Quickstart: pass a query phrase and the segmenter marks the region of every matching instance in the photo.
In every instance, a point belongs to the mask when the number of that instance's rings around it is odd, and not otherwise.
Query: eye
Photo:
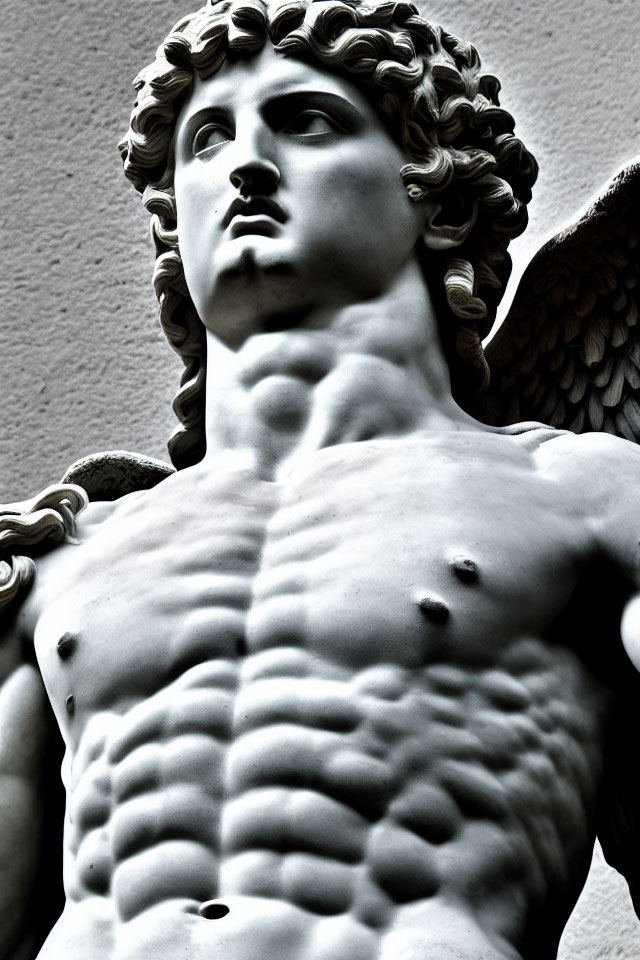
[[[332,117],[323,111],[307,109],[300,112],[291,120],[286,125],[283,130],[287,133],[299,136],[316,136],[344,131],[343,127]]]
[[[194,156],[199,156],[233,139],[231,132],[224,126],[218,123],[211,122],[206,124],[197,131],[193,139],[192,150]]]

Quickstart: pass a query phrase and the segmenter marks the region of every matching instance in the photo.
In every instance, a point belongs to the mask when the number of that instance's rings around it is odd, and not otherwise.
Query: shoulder
[[[63,483],[78,484],[90,500],[77,519],[77,530],[79,538],[85,538],[130,506],[135,509],[135,505],[149,493],[153,495],[154,488],[177,473],[173,467],[162,461],[129,451],[117,450],[102,452],[84,457],[72,464],[63,478]]]
[[[634,536],[640,522],[640,446],[618,437],[602,433],[587,433],[579,435],[564,432],[542,446],[536,454],[536,466],[543,475],[556,482],[570,495],[575,510],[590,518],[600,531],[619,524],[625,518],[634,525]]]
[[[516,443],[528,449],[541,461],[556,462],[570,469],[572,463],[582,463],[587,458],[592,462],[600,462],[604,465],[619,463],[640,464],[640,445],[604,432],[575,433],[571,431],[552,427],[538,422],[529,421],[491,429],[495,433],[513,438]]]
[[[133,492],[113,500],[101,500],[91,501],[76,515],[72,532],[65,537],[44,544],[34,550],[29,558],[23,558],[33,567],[33,574],[24,590],[7,611],[6,622],[12,622],[28,648],[33,640],[35,626],[45,608],[69,582],[76,578],[78,566],[86,562],[86,546],[91,549],[91,542],[100,536],[110,541],[112,535],[111,531],[118,516],[137,514],[141,498],[153,495],[155,490]]]
[[[72,465],[60,484],[54,484],[28,500],[0,505],[0,631],[17,628],[27,643],[32,636],[32,626],[47,590],[42,588],[52,574],[73,562],[76,546],[91,539],[119,513],[136,512],[141,499],[155,492],[154,488],[175,474],[173,468],[159,461],[119,451],[84,458]]]
[[[84,489],[92,501],[112,501],[121,499],[128,493],[151,489],[163,480],[175,473],[175,469],[165,462],[143,455],[122,450],[115,450],[89,455],[73,463],[64,476],[62,482],[78,484]]]
[[[553,470],[560,476],[603,495],[616,489],[627,480],[640,481],[640,446],[621,438],[604,433],[575,434],[568,432],[558,432],[540,447],[536,453],[536,458],[542,468]]]
[[[516,441],[528,445],[534,468],[539,478],[549,483],[551,491],[573,516],[588,524],[597,541],[602,545],[624,536],[621,527],[626,527],[636,546],[640,533],[640,445],[606,433],[591,433],[577,434],[532,424],[521,424],[509,429],[515,436]]]
[[[148,491],[134,491],[112,500],[91,500],[76,519],[76,523],[78,539],[83,540],[91,536],[99,529],[110,521],[114,516],[129,508],[134,509],[141,499],[149,496]]]
[[[638,583],[638,544],[640,540],[640,446],[621,438],[606,434],[589,433],[581,435],[563,434],[539,450],[539,468],[545,474],[558,482],[563,491],[571,510],[585,522],[599,553],[624,573],[629,582]]]

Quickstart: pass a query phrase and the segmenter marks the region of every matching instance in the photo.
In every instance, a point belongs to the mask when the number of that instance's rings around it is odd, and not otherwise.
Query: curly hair
[[[30,500],[0,505],[0,613],[9,607],[18,596],[27,592],[31,586],[35,576],[35,563],[29,555],[17,554],[13,552],[18,548],[30,550],[34,548],[43,549],[61,541],[74,542],[76,530],[75,517],[88,503],[87,493],[80,487],[73,484],[57,484],[47,488]]]
[[[204,80],[218,72],[229,50],[235,55],[254,55],[268,40],[277,52],[315,64],[347,77],[364,91],[413,161],[398,171],[412,200],[435,196],[448,214],[468,219],[473,209],[477,220],[465,243],[454,254],[424,250],[420,256],[432,289],[440,287],[441,332],[455,387],[455,367],[467,369],[476,391],[488,378],[480,340],[491,326],[512,266],[506,247],[527,226],[527,208],[538,164],[513,133],[514,120],[498,103],[499,81],[482,70],[476,49],[425,20],[407,0],[388,0],[369,6],[359,0],[209,0],[203,8],[179,21],[156,53],[156,59],[134,80],[138,95],[127,135],[119,145],[127,178],[134,184],[151,216],[151,231],[156,250],[154,284],[160,305],[160,322],[169,341],[186,365],[173,408],[180,422],[169,441],[170,456],[178,469],[196,462],[204,455],[205,334],[187,290],[179,251],[171,144],[177,116],[197,75]]]

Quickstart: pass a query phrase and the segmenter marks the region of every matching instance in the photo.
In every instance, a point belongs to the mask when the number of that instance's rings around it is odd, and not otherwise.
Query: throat
[[[417,425],[416,409],[412,409],[403,376],[387,361],[370,357],[346,357],[316,382],[296,374],[278,374],[265,377],[250,392],[250,420],[253,445],[263,448],[268,445],[270,455],[278,461],[289,461],[326,447],[366,440],[409,431]]]
[[[436,402],[419,370],[397,360],[366,352],[336,350],[331,339],[316,331],[296,334],[271,334],[235,356],[232,371],[228,362],[215,377],[213,369],[207,371],[215,387],[207,392],[207,456],[216,457],[223,452],[244,453],[264,479],[274,479],[316,451],[330,446],[404,434],[429,426],[435,417],[439,426],[450,425],[450,417],[441,409],[448,401]]]

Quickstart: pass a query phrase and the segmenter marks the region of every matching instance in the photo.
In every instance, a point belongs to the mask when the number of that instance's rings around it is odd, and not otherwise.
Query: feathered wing
[[[526,270],[506,320],[485,352],[491,372],[491,383],[478,414],[497,426],[534,419],[573,432],[604,431],[640,443],[640,157],[621,171],[579,221],[544,245]]]
[[[491,383],[479,416],[498,426],[532,419],[574,432],[605,431],[640,443],[640,157],[621,171],[579,221],[543,246],[526,270],[505,322],[485,352],[491,371]],[[604,773],[596,826],[606,859],[626,877],[636,911],[640,917],[640,781],[636,764],[630,749],[638,722],[640,676],[624,668],[619,671],[620,687],[607,737]]]

